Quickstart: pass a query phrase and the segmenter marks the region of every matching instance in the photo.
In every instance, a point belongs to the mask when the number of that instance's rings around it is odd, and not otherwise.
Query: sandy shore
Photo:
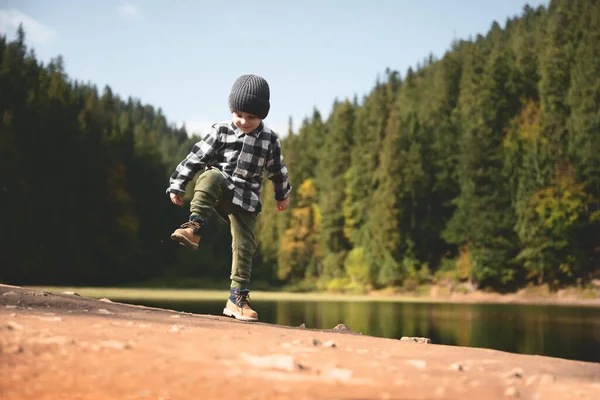
[[[104,301],[67,294],[0,285],[0,398],[4,400],[23,399],[297,399],[505,399],[600,399],[600,364],[545,357],[513,354],[492,350],[418,343],[365,336],[342,330],[315,330],[258,323],[244,323],[223,317],[191,314]]]

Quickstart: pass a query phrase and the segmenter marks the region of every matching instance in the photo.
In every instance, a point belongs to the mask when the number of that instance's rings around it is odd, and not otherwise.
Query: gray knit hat
[[[243,75],[236,80],[233,85],[228,99],[230,111],[232,112],[236,111],[249,113],[263,119],[267,117],[270,109],[270,90],[267,81],[262,77],[255,75]]]

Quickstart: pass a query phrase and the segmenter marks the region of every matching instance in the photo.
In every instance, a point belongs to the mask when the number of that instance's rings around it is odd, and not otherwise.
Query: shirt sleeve
[[[170,184],[166,192],[177,193],[175,194],[184,195],[186,191],[186,186],[200,169],[204,168],[215,152],[218,146],[218,132],[213,124],[211,131],[203,137],[200,141],[195,144],[190,152],[183,161],[180,162],[170,177],[169,182]]]
[[[268,155],[266,166],[268,179],[272,182],[274,189],[274,194],[275,200],[279,201],[283,200],[289,196],[292,188],[289,182],[287,168],[283,158],[280,141],[278,137],[275,137],[276,141],[272,142],[272,148]]]

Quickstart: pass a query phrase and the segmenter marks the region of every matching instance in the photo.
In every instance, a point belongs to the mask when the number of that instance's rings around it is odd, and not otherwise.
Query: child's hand
[[[183,206],[183,196],[174,193],[170,193],[171,202],[179,206]]]
[[[276,207],[278,211],[282,211],[286,210],[289,206],[290,199],[288,196],[287,198],[281,201],[276,201]]]

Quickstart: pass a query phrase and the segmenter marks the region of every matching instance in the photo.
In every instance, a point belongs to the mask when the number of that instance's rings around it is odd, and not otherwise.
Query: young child
[[[250,306],[248,285],[250,280],[252,260],[256,247],[254,235],[255,222],[262,207],[260,198],[264,169],[273,184],[277,210],[282,211],[288,209],[291,190],[286,166],[283,159],[278,135],[263,124],[270,109],[270,89],[266,80],[256,75],[243,75],[234,82],[228,100],[233,119],[214,124],[210,132],[194,145],[191,151],[171,175],[168,190],[172,203],[182,207],[187,184],[197,172],[202,171],[195,184],[194,195],[190,205],[191,214],[188,220],[172,233],[171,238],[184,246],[196,250],[201,237],[206,234],[206,222],[214,209],[230,226],[232,238],[232,262],[230,295],[222,313],[240,320],[258,321],[258,314]]]

